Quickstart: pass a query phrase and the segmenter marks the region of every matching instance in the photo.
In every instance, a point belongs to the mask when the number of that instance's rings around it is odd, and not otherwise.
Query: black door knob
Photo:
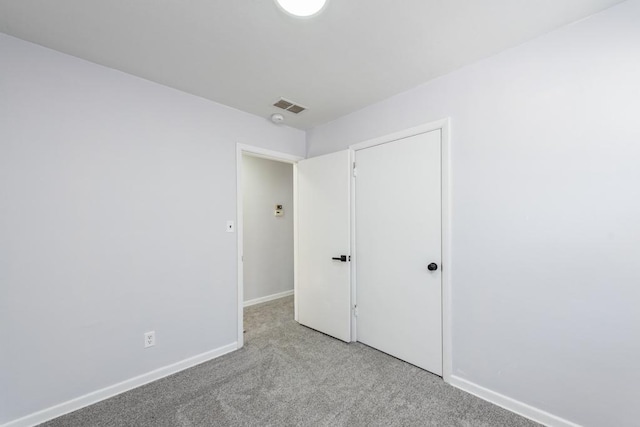
[[[430,263],[427,268],[428,268],[429,271],[434,271],[438,269],[438,265],[435,263]]]
[[[347,262],[349,258],[350,261],[350,255],[349,257],[346,255],[341,255],[338,257],[332,257],[332,260],[335,260],[343,262]]]

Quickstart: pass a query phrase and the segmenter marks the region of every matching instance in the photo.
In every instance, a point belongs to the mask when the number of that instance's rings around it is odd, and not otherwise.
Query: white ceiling
[[[0,31],[39,44],[265,117],[280,111],[271,105],[281,96],[310,108],[298,116],[285,112],[286,124],[302,129],[311,128],[418,85],[436,77],[621,2],[612,0],[331,0],[322,13],[311,19],[297,19],[282,13],[273,0],[0,0]]]

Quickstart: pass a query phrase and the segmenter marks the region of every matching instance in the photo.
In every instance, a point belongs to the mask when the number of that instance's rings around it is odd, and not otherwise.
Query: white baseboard
[[[250,300],[244,302],[244,307],[246,307],[278,299],[290,296],[294,294],[294,290],[289,290],[291,291],[287,291],[271,295]]]
[[[581,427],[579,425],[524,403],[498,393],[453,375],[449,379],[449,384],[489,402],[534,421],[549,427]]]
[[[2,427],[31,427],[104,400],[130,390],[192,367],[216,358],[233,351],[237,349],[237,342],[201,354],[155,370],[108,387],[98,390],[68,401],[31,414],[15,420],[3,425]]]

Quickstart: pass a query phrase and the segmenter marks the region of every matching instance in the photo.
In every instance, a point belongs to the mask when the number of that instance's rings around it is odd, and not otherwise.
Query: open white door
[[[351,341],[350,237],[350,151],[347,150],[300,161],[297,167],[297,237],[297,304],[298,320],[301,324],[347,342]]]

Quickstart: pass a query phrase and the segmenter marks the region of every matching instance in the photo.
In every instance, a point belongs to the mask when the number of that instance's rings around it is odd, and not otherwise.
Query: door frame
[[[437,130],[441,130],[441,214],[442,258],[441,262],[442,282],[442,365],[443,380],[449,384],[452,374],[452,350],[451,287],[451,268],[452,264],[451,249],[451,163],[450,140],[451,136],[450,123],[450,117],[436,121],[427,123],[414,127],[350,145],[352,165],[354,164],[356,151]],[[355,215],[356,205],[356,177],[352,172],[351,201],[351,232],[352,274],[351,279],[353,308],[351,328],[353,342],[357,340],[357,319],[355,311],[357,304],[357,251]]]
[[[243,241],[244,230],[243,227],[243,194],[243,178],[242,163],[243,155],[247,155],[285,163],[293,164],[293,201],[294,245],[294,301],[297,296],[297,219],[297,162],[304,159],[304,157],[289,154],[249,145],[241,143],[236,143],[236,199],[237,203],[236,212],[237,266],[237,349],[243,348],[244,342],[244,329],[243,324],[244,300]],[[295,304],[295,318],[297,321],[297,304]]]

